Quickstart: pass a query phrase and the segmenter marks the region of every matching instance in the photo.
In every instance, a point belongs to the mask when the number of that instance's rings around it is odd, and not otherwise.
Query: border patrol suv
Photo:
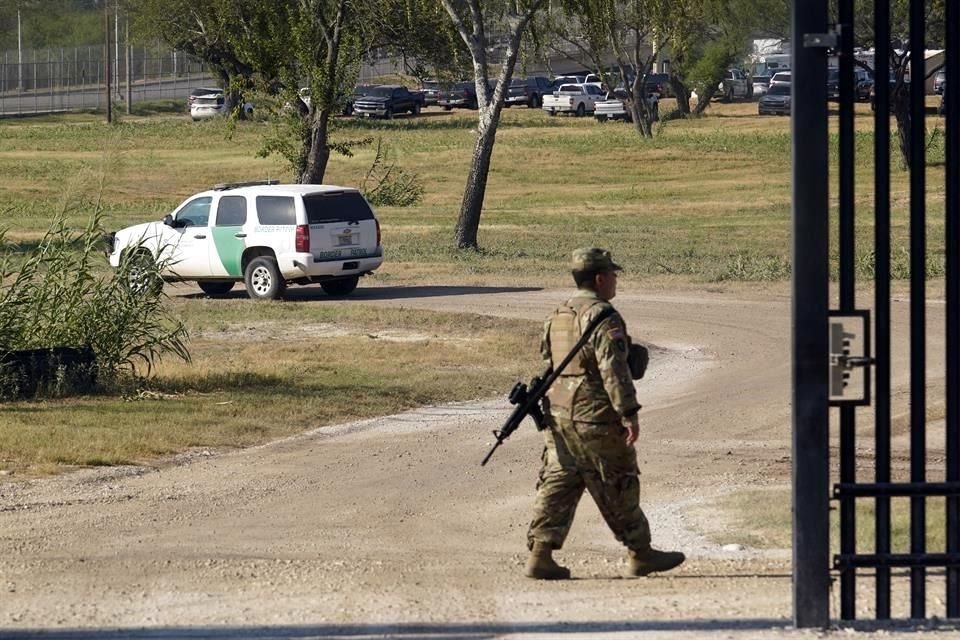
[[[134,251],[137,262],[152,260],[164,281],[195,281],[207,295],[223,295],[230,291],[236,282],[244,282],[248,295],[254,299],[276,299],[282,297],[288,283],[303,284],[319,283],[326,293],[336,296],[346,296],[355,289],[361,276],[374,272],[383,262],[380,225],[363,195],[357,189],[325,185],[281,185],[274,180],[219,185],[190,197],[161,221],[132,226],[106,236],[110,265],[119,268],[123,255]]]

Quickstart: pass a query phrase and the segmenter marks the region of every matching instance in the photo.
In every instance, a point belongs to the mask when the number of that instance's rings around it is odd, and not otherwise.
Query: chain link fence
[[[0,52],[0,117],[89,109],[102,109],[106,107],[107,66],[106,49],[102,46],[72,48],[12,51]],[[110,83],[115,105],[122,109],[124,104],[158,99],[185,98],[193,87],[208,86],[216,81],[202,63],[181,53],[164,48],[132,46],[110,50]]]

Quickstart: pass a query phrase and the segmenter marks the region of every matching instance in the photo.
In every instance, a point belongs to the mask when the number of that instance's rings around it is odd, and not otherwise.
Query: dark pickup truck
[[[409,91],[406,87],[399,85],[384,85],[370,89],[368,93],[353,102],[353,111],[356,116],[377,117],[388,119],[392,119],[395,114],[406,112],[417,115],[424,105],[424,97],[422,93]]]

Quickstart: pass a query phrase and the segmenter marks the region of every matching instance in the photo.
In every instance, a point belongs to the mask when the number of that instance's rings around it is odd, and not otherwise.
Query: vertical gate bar
[[[946,102],[946,165],[945,180],[946,202],[945,237],[946,271],[946,417],[946,481],[960,481],[960,137],[955,133],[960,125],[960,103],[954,98]],[[946,2],[946,64],[947,86],[960,87],[960,9],[955,2]],[[960,553],[960,499],[954,496],[946,499],[946,529],[947,553]],[[960,569],[948,566],[946,585],[946,614],[948,618],[960,618]]]
[[[890,355],[891,345],[890,310],[891,305],[890,282],[890,158],[889,64],[890,44],[889,0],[875,0],[875,39],[874,78],[876,108],[874,129],[875,187],[875,300],[874,304],[876,345],[875,444],[875,482],[886,483],[891,479],[891,448]],[[878,555],[890,553],[890,497],[878,496],[875,501],[875,550]],[[881,620],[890,619],[891,571],[887,566],[876,569],[876,617]]]
[[[793,107],[791,120],[792,166],[793,289],[792,295],[792,389],[793,597],[794,624],[798,627],[826,627],[829,622],[829,419],[828,394],[828,314],[829,294],[828,249],[829,235],[827,104],[826,97],[826,53],[823,49],[803,47],[804,35],[826,32],[828,0],[796,0],[792,5],[792,31]]]
[[[839,151],[838,156],[839,222],[838,246],[839,252],[839,302],[841,311],[852,311],[855,307],[855,266],[854,155],[853,26],[853,0],[841,0],[839,7],[840,43],[838,77],[839,97]],[[856,482],[855,407],[847,405],[840,408],[840,482],[851,483]],[[840,550],[845,556],[856,552],[856,500],[848,495],[840,499]],[[840,583],[841,619],[850,620],[856,618],[856,568],[848,567],[840,571]]]
[[[925,292],[926,279],[925,150],[925,2],[921,0],[910,0],[910,140],[909,144],[910,164],[910,412],[910,477],[912,482],[924,482],[926,466],[926,380],[925,369],[926,325]],[[922,554],[926,551],[925,536],[926,530],[925,499],[922,495],[910,498],[911,526],[911,553]],[[925,567],[912,567],[911,572],[911,617],[915,619],[925,618],[926,604],[925,592],[926,572]]]

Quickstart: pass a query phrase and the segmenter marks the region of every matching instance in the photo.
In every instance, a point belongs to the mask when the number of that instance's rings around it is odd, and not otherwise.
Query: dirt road
[[[708,541],[703,531],[722,531],[729,515],[711,506],[718,496],[744,488],[787,484],[790,472],[789,347],[789,298],[783,293],[622,293],[616,300],[633,334],[654,347],[649,374],[640,384],[642,501],[652,525],[655,546],[685,550],[690,559],[678,572],[634,581],[619,578],[625,556],[586,497],[567,545],[557,556],[574,571],[575,580],[547,584],[522,578],[525,538],[540,455],[539,435],[527,425],[500,449],[486,469],[478,466],[507,410],[502,399],[431,408],[358,423],[317,429],[295,438],[239,452],[195,452],[160,467],[87,470],[54,479],[0,483],[0,637],[74,638],[444,638],[763,638],[812,634],[784,631],[791,619],[790,550],[757,551],[735,538]],[[351,303],[399,305],[541,319],[569,292],[441,288],[402,296],[383,287],[361,288]]]

